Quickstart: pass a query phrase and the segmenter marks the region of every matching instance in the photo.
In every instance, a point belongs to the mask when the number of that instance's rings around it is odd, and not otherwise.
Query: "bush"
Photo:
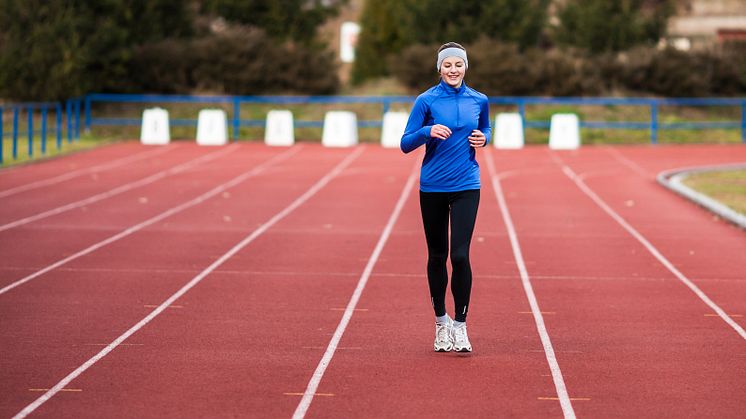
[[[415,89],[419,91],[423,91],[437,83],[439,79],[438,74],[435,68],[437,59],[436,53],[439,46],[433,45],[425,45],[417,44],[406,48],[400,53],[393,56],[389,59],[389,66],[393,75],[408,87]]]
[[[144,92],[190,93],[194,90],[228,94],[247,95],[290,92],[312,94],[326,94],[335,92],[339,86],[333,54],[313,46],[287,44],[278,46],[262,30],[237,30],[194,40],[168,40],[144,46],[136,50],[133,69],[137,90]]]
[[[58,100],[93,92],[133,92],[190,93],[195,89],[241,94],[286,92],[315,93],[333,93],[338,85],[333,55],[317,43],[315,34],[317,27],[348,0],[313,1],[295,0],[287,2],[226,0],[202,2],[159,0],[138,1],[126,0],[86,1],[0,0],[0,95],[13,100]],[[244,24],[216,35],[209,34],[212,16],[198,13],[200,3],[206,4],[202,11],[227,15],[227,20]],[[270,33],[278,36],[271,39],[260,29],[248,29],[248,25],[267,26]],[[282,34],[288,34],[293,41],[283,42]]]
[[[740,89],[742,92],[746,92],[746,41],[729,41],[724,44],[724,53],[734,64],[740,80]]]
[[[603,84],[598,69],[592,65],[587,57],[566,51],[555,50],[547,53],[536,53],[538,70],[536,85],[539,94],[553,96],[574,96],[597,95],[603,92]]]
[[[316,30],[329,18],[337,15],[341,6],[347,4],[349,0],[325,0],[321,1],[291,0],[278,1],[274,0],[200,0],[200,8],[203,13],[207,13],[222,17],[227,21],[261,29],[274,39],[282,41],[287,40],[305,44],[314,43]]]
[[[515,44],[497,42],[484,38],[471,45],[465,46],[468,52],[470,66],[467,73],[466,80],[468,85],[488,95],[552,95],[557,96],[597,94],[604,90],[599,70],[582,57],[569,52],[554,51],[549,53],[535,49],[521,53]],[[438,45],[416,45],[405,49],[391,60],[391,68],[394,75],[407,86],[421,91],[437,83],[438,79],[434,66]]]
[[[483,39],[467,48],[471,64],[467,74],[467,84],[488,95],[525,95],[530,94],[536,90],[536,82],[539,69],[532,64],[532,60],[529,56],[520,53],[517,46],[513,44],[496,43]]]
[[[638,0],[615,1],[601,0],[567,0],[558,9],[559,25],[554,28],[554,38],[558,43],[585,49],[593,53],[611,52],[625,50],[637,45],[646,44],[655,44],[664,32],[668,18],[674,11],[674,2],[670,0],[658,0],[654,1]]]
[[[169,39],[157,43],[138,47],[133,52],[133,58],[130,72],[134,89],[145,92],[156,92],[168,94],[189,92],[195,84],[192,75],[194,64],[190,51],[191,41],[180,39]]]
[[[629,90],[648,92],[663,96],[678,97],[690,97],[720,95],[735,95],[744,93],[744,89],[739,77],[737,62],[733,57],[721,52],[711,51],[704,51],[689,53],[672,49],[658,50],[650,48],[640,48],[620,55],[621,73],[619,77],[621,84]]]
[[[485,38],[466,47],[469,53],[470,66],[466,78],[469,85],[488,95],[518,96],[526,95],[575,96],[607,95],[622,92],[633,94],[646,93],[669,97],[704,96],[731,96],[746,94],[746,47],[741,46],[723,50],[703,51],[688,53],[672,49],[638,48],[623,53],[608,53],[591,56],[578,50],[568,49],[541,50],[532,49],[521,52],[516,45],[497,42]],[[437,45],[415,45],[405,49],[390,61],[392,73],[406,86],[420,91],[437,83],[437,76],[432,65],[436,58]]]
[[[517,43],[521,49],[535,46],[540,42],[547,17],[548,0],[398,0],[366,0],[363,6],[360,23],[362,27],[352,74],[353,82],[358,83],[370,78],[388,75],[392,68],[385,65],[392,56],[399,55],[405,48],[418,44],[441,44],[451,40],[463,43],[474,43],[481,36],[494,40]]]
[[[0,95],[17,100],[60,100],[94,91],[109,92],[129,90],[131,86],[129,69],[133,49],[139,44],[158,41],[168,37],[187,37],[191,35],[192,12],[187,2],[175,2],[167,0],[151,0],[144,3],[120,0],[98,1],[82,1],[0,0]]]

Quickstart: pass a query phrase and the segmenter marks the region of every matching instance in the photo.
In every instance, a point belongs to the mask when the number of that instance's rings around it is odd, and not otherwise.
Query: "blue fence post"
[[[4,140],[3,123],[4,109],[1,105],[0,108],[0,165],[2,165],[4,160]]]
[[[43,155],[46,154],[46,148],[47,126],[47,114],[48,110],[46,104],[41,110],[41,152]]]
[[[80,133],[81,107],[81,103],[80,99],[76,99],[75,102],[75,139],[76,141],[80,139]]]
[[[33,157],[33,107],[29,106],[27,111],[28,113],[28,130],[27,135],[28,141],[27,148],[28,154],[28,158]]]
[[[16,161],[18,153],[18,127],[19,111],[19,107],[13,107],[13,122],[12,151],[13,159]]]
[[[711,129],[722,128],[730,130],[740,130],[742,142],[746,145],[746,98],[708,98],[704,99],[684,98],[592,98],[491,97],[492,101],[503,106],[515,106],[521,117],[524,129],[536,127],[544,130],[547,125],[545,121],[527,121],[527,108],[534,104],[572,104],[594,106],[635,106],[650,107],[650,120],[629,122],[609,121],[589,121],[583,124],[587,128],[650,130],[650,140],[653,145],[659,143],[659,133],[671,129]],[[51,106],[57,106],[58,118],[65,112],[66,120],[60,119],[58,123],[58,136],[64,135],[65,123],[68,130],[68,142],[81,137],[81,126],[92,129],[92,101],[99,101],[117,103],[141,102],[152,103],[162,102],[219,103],[229,112],[231,100],[233,104],[233,115],[230,123],[233,131],[231,140],[236,141],[241,135],[241,126],[262,126],[262,121],[258,119],[242,119],[241,106],[243,102],[258,103],[305,104],[313,106],[319,103],[375,103],[381,105],[384,114],[395,108],[396,103],[410,98],[388,96],[370,97],[307,97],[301,96],[273,98],[269,97],[257,98],[246,96],[122,95],[116,94],[91,94],[67,100],[56,105],[47,104],[47,112],[51,112]],[[718,121],[666,123],[665,119],[660,121],[659,113],[667,106],[718,106],[741,107],[741,120]],[[140,119],[124,118],[97,118],[97,125],[131,125],[139,123]],[[321,126],[323,121],[301,121],[303,126]],[[364,121],[363,127],[380,127],[379,121]],[[191,120],[178,120],[179,125],[190,124]],[[18,112],[23,112],[29,104],[22,104]],[[9,112],[15,105],[6,104],[5,107]],[[33,104],[34,108],[44,109],[42,104]],[[5,130],[9,128],[10,124],[6,123]],[[17,131],[15,135],[23,135]]]
[[[521,99],[520,99],[517,104],[518,104],[518,109],[521,119],[524,138],[525,138],[526,134],[526,123],[527,125],[526,116],[526,108],[525,101]]]
[[[658,105],[657,100],[653,100],[651,103],[651,143],[656,145],[658,141]]]
[[[86,134],[90,133],[91,123],[91,102],[90,95],[86,95],[85,98],[85,120],[84,131]]]
[[[67,100],[66,103],[66,118],[67,136],[67,140],[68,144],[72,142],[73,131],[72,128],[72,104],[71,100]]]
[[[233,141],[237,141],[239,139],[240,125],[240,99],[234,96],[233,101]]]
[[[62,139],[62,105],[58,102],[56,105],[56,126],[55,124],[56,132],[56,144],[58,151],[61,147]]]
[[[746,144],[746,100],[744,100],[741,105],[741,130],[742,142]]]

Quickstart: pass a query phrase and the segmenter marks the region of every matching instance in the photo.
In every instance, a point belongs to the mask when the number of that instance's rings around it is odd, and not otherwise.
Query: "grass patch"
[[[718,201],[736,211],[742,214],[746,215],[746,169],[741,170],[723,171],[699,173],[688,176],[684,181],[685,185]]]
[[[64,141],[59,150],[51,135],[46,154],[42,153],[36,138],[33,158],[53,156],[96,146],[102,142],[139,139],[140,134],[140,119],[144,110],[153,107],[161,107],[169,110],[172,140],[194,141],[196,134],[196,121],[200,109],[217,108],[224,110],[228,117],[230,139],[234,136],[232,124],[233,103],[105,103],[93,102],[93,119],[108,118],[128,119],[129,125],[108,126],[94,125],[89,136],[71,144]],[[589,105],[547,105],[534,104],[525,106],[527,121],[546,123],[545,127],[525,129],[525,144],[547,145],[549,137],[548,123],[555,113],[576,113],[582,122],[634,122],[642,124],[641,129],[615,129],[581,128],[581,144],[651,144],[651,131],[645,127],[650,124],[651,111],[649,106]],[[245,121],[252,119],[254,126],[244,126],[239,129],[238,138],[242,141],[264,141],[264,121],[268,112],[274,109],[286,109],[292,112],[296,122],[311,121],[323,121],[326,112],[334,110],[354,111],[359,121],[382,121],[384,107],[380,104],[298,104],[292,105],[243,103],[240,108],[240,118]],[[741,117],[740,107],[727,106],[691,107],[661,106],[658,110],[658,123],[739,121]],[[741,143],[740,129],[658,130],[658,144],[706,143]],[[405,88],[393,78],[369,82],[360,86],[348,86],[340,93],[351,96],[415,96],[419,93]],[[26,138],[19,138],[17,159],[13,160],[7,135],[4,142],[4,167],[28,161]],[[321,142],[322,129],[318,127],[295,127],[295,139],[300,142]],[[381,128],[360,126],[358,133],[360,142],[378,144],[381,139]],[[494,125],[497,114],[501,112],[518,112],[516,105],[490,105],[490,122]],[[409,112],[414,103],[392,103],[390,111]],[[2,115],[6,136],[11,125],[10,113]],[[34,124],[37,130],[40,125],[40,117],[36,114]],[[50,115],[48,122],[51,129],[53,123]],[[23,128],[27,120],[22,116]]]
[[[5,168],[33,161],[37,161],[64,155],[79,151],[93,148],[105,144],[111,143],[112,140],[98,138],[87,135],[81,135],[80,140],[74,140],[69,143],[65,137],[58,148],[55,137],[48,137],[45,151],[42,150],[42,142],[39,136],[33,138],[32,143],[32,153],[29,155],[28,144],[28,139],[25,135],[18,138],[16,159],[13,155],[13,145],[12,138],[4,138],[2,142],[3,152],[3,161],[0,168]]]
[[[253,104],[243,103],[240,109],[240,119],[258,121],[258,126],[239,128],[239,140],[262,141],[264,134],[263,122],[268,112],[274,109],[284,109],[292,111],[295,121],[323,121],[326,112],[334,110],[345,110],[355,112],[359,121],[382,121],[383,106],[379,104]],[[219,108],[225,111],[231,124],[233,109],[231,104],[187,103],[125,103],[121,104],[94,104],[93,118],[128,118],[135,120],[141,118],[144,109],[159,106],[168,110],[171,121],[171,135],[173,139],[194,139],[196,135],[196,121],[199,111],[206,108]],[[576,113],[582,121],[636,122],[650,124],[650,109],[645,106],[605,106],[527,105],[526,114],[528,121],[543,121],[548,123],[554,113]],[[741,143],[741,132],[737,129],[679,129],[679,130],[658,130],[658,144],[705,143]],[[740,119],[740,110],[718,107],[665,107],[659,111],[659,124],[686,121],[711,122],[728,120],[733,121]],[[651,144],[650,129],[610,129],[584,128],[580,132],[582,144]],[[100,138],[133,139],[139,138],[139,124],[125,126],[92,126],[93,133]],[[525,134],[525,143],[530,144],[547,144],[549,136],[548,128],[528,128]],[[295,136],[298,141],[321,142],[322,128],[296,127]],[[381,128],[362,127],[358,129],[360,142],[380,143]],[[499,112],[517,112],[516,106],[491,105],[490,110],[490,120],[493,125]],[[399,91],[385,84],[374,86],[377,91],[406,95],[407,91]],[[389,110],[407,112],[411,110],[412,103],[394,103]],[[172,122],[177,119],[194,121],[192,125],[179,125]],[[366,95],[365,91],[349,90],[350,95]]]

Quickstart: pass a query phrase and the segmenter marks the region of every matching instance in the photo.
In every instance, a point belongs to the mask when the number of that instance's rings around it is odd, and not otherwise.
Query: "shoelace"
[[[453,329],[454,331],[454,341],[458,342],[462,342],[464,343],[468,341],[468,339],[466,331],[466,326],[460,326],[462,327],[457,327]]]
[[[437,332],[436,334],[439,341],[443,342],[448,340],[448,325],[446,324],[436,324]]]

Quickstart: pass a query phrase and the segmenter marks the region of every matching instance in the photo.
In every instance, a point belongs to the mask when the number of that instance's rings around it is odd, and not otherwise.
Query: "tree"
[[[352,72],[352,82],[357,83],[366,79],[387,74],[387,57],[400,52],[403,48],[412,43],[411,36],[407,29],[408,21],[406,17],[406,11],[408,5],[406,0],[367,0],[364,5],[360,22],[362,30],[358,40],[355,63]]]
[[[665,32],[666,21],[673,11],[673,6],[671,0],[620,0],[616,1],[598,0],[570,0],[559,12],[560,25],[557,29],[556,40],[561,44],[583,48],[595,54],[605,52],[613,52],[625,50],[637,45],[657,43],[659,39]]]
[[[330,17],[337,14],[341,5],[346,4],[348,0],[203,0],[202,5],[202,11],[219,15],[227,21],[261,28],[271,37],[281,40],[291,40],[303,43],[310,43],[316,39],[316,29]]]
[[[353,71],[353,81],[359,82],[367,78],[388,74],[387,58],[395,55],[412,44],[441,44],[450,40],[464,44],[473,42],[482,37],[515,43],[522,49],[539,44],[547,17],[547,8],[550,0],[373,0],[367,0],[362,11],[361,22],[362,30],[359,38],[356,62]]]
[[[165,0],[152,0],[145,2],[134,0],[0,0],[0,94],[9,98],[24,100],[56,100],[84,94],[90,91],[118,91],[127,90],[132,50],[137,44],[169,37],[189,36],[192,29],[192,17],[187,4]]]
[[[547,20],[547,11],[551,0],[499,0],[485,3],[482,13],[481,23],[488,37],[517,44],[520,50],[539,45]]]

